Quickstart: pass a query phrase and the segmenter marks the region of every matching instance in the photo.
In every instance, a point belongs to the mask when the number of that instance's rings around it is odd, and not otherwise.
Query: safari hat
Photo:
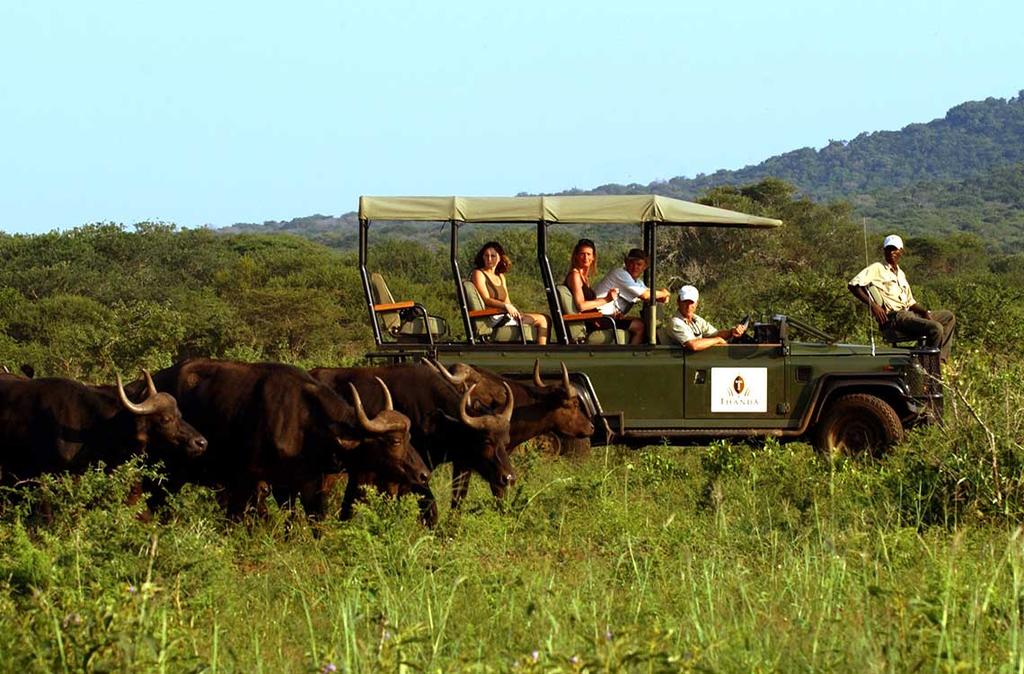
[[[686,301],[697,302],[699,298],[699,293],[696,287],[689,285],[685,285],[679,289],[678,294],[679,301]]]
[[[894,247],[898,249],[904,249],[903,239],[898,235],[892,234],[887,236],[886,236],[883,242],[883,248]]]

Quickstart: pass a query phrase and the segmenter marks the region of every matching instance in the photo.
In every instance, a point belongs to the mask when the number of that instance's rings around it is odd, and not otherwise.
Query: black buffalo
[[[594,425],[582,407],[575,387],[570,383],[566,366],[562,364],[562,386],[551,386],[544,383],[540,374],[539,361],[535,362],[533,385],[503,378],[492,371],[459,363],[454,364],[451,372],[441,363],[424,359],[426,363],[435,369],[454,386],[475,390],[480,405],[487,406],[504,405],[508,399],[506,391],[510,391],[515,404],[510,424],[509,452],[524,442],[541,435],[551,433],[570,438],[588,438],[594,433]],[[466,493],[471,475],[465,469],[453,473],[453,489],[461,496]]]
[[[314,377],[339,391],[354,383],[371,410],[382,404],[371,383],[377,378],[382,379],[392,391],[396,408],[410,418],[412,443],[432,469],[443,463],[452,462],[454,473],[460,475],[475,471],[488,481],[494,494],[500,497],[515,479],[515,473],[508,456],[509,424],[512,413],[511,389],[506,399],[508,403],[494,413],[472,414],[468,411],[474,390],[460,391],[443,379],[433,368],[419,364],[400,364],[375,368],[318,368],[310,371]],[[342,513],[348,515],[361,485],[371,483],[391,493],[406,492],[380,476],[350,474]],[[437,520],[436,505],[429,488],[419,488],[423,517],[429,524]],[[453,483],[452,507],[457,508],[467,490]]]
[[[409,443],[409,420],[391,407],[389,392],[381,381],[373,384],[383,401],[373,419],[367,416],[357,390],[346,387],[341,394],[351,398],[352,404],[299,368],[277,363],[248,363],[202,359],[186,360],[153,375],[159,390],[172,392],[178,398],[184,415],[210,439],[210,450],[200,463],[170,469],[172,488],[188,481],[224,489],[230,514],[240,514],[266,484],[277,494],[289,497],[299,495],[308,514],[322,515],[324,509],[323,476],[342,470],[354,472],[373,471],[405,485],[426,485],[430,472]]]
[[[566,438],[587,438],[594,434],[594,425],[589,415],[581,403],[578,392],[571,382],[565,364],[561,362],[561,375],[560,386],[545,383],[541,376],[539,361],[535,361],[532,384],[504,378],[489,370],[460,363],[453,364],[450,369],[439,362],[424,359],[425,363],[433,367],[449,382],[466,390],[471,386],[475,386],[474,399],[481,405],[494,407],[505,405],[505,386],[510,387],[513,395],[514,407],[510,425],[509,452],[526,441],[544,434],[553,433]]]
[[[13,374],[0,377],[0,468],[4,484],[34,478],[44,473],[65,471],[80,472],[93,462],[102,461],[108,465],[118,464],[137,454],[148,454],[169,459],[180,456],[198,456],[205,452],[208,442],[196,429],[183,420],[173,396],[158,392],[145,372],[145,400],[136,404],[127,397],[119,375],[117,387],[97,387],[62,378],[26,379]]]

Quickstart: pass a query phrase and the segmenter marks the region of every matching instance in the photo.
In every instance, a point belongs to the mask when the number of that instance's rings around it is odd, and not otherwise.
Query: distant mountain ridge
[[[863,132],[848,142],[835,140],[819,150],[807,147],[772,157],[758,164],[735,170],[721,170],[693,178],[679,177],[647,184],[606,184],[588,191],[572,190],[562,194],[602,194],[655,193],[689,200],[710,188],[726,184],[749,184],[767,177],[780,178],[795,185],[803,193],[818,199],[841,198],[855,200],[856,196],[878,190],[904,187],[921,181],[960,180],[981,174],[995,167],[1024,162],[1024,94],[1024,89],[1011,99],[990,98],[963,103],[950,109],[944,117],[927,123],[911,124],[898,131]]]
[[[792,183],[803,194],[817,200],[846,199],[853,204],[858,215],[870,218],[873,228],[899,227],[909,234],[969,232],[978,236],[1006,251],[1024,250],[1024,113],[1024,89],[1015,97],[966,102],[949,109],[944,117],[925,123],[911,124],[898,131],[863,132],[850,141],[834,140],[820,150],[801,148],[744,168],[641,184],[606,184],[590,190],[568,190],[556,194],[657,194],[691,200],[716,186],[752,184],[770,176]],[[357,213],[349,212],[337,217],[317,214],[287,221],[268,221],[261,224],[241,223],[217,230],[223,232],[290,232],[339,248],[353,248],[356,243]],[[390,233],[417,238],[416,226],[391,222],[384,227]]]

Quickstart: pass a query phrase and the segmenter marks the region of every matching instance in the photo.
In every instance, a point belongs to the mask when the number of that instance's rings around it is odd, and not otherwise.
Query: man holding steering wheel
[[[713,346],[727,344],[729,339],[737,338],[743,335],[747,328],[746,322],[742,322],[731,328],[718,330],[707,321],[696,314],[696,306],[699,299],[699,293],[695,286],[686,285],[679,289],[677,303],[678,313],[672,319],[672,337],[686,349],[693,352],[700,351]]]

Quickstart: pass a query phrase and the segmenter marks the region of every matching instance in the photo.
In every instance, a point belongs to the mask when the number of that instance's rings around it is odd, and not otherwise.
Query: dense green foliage
[[[988,248],[1005,252],[1024,252],[1024,163],[1000,167],[963,181],[927,181],[899,189],[882,189],[857,198],[856,213],[868,219],[868,226],[875,231],[900,231],[923,236],[944,236],[960,233],[972,234],[985,242]]]
[[[35,236],[0,236],[0,363],[32,363],[42,373],[109,381],[112,369],[135,370],[140,366],[159,367],[189,355],[285,360],[298,363],[340,363],[362,352],[367,332],[360,314],[363,294],[352,260],[301,238],[263,235],[219,236],[207,230],[176,231],[173,226],[143,223],[130,232],[117,225],[92,225],[67,232]]]

